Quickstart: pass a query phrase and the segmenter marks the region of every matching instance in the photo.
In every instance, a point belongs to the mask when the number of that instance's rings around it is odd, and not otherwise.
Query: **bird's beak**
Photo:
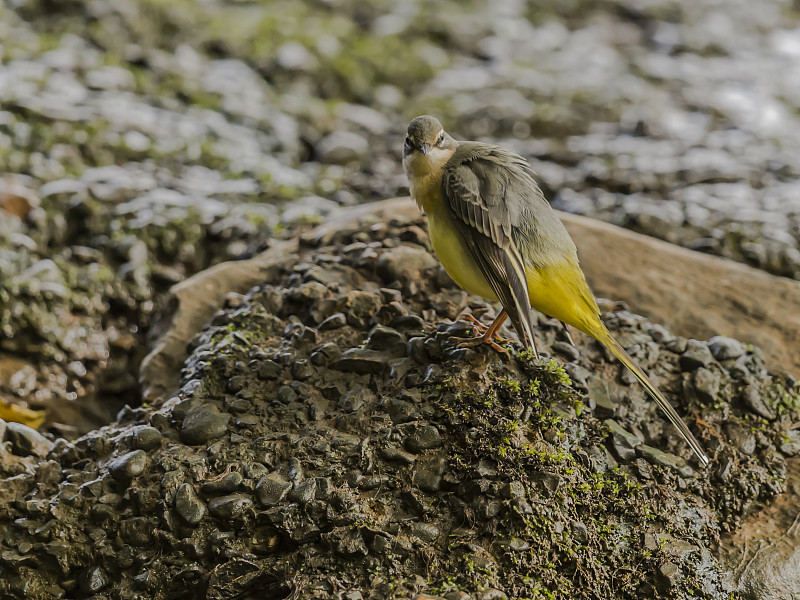
[[[419,146],[419,148],[420,152],[424,155],[427,155],[428,149],[429,151],[429,147],[427,144],[423,144]]]

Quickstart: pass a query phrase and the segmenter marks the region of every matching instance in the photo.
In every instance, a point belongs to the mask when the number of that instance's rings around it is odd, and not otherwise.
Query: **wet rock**
[[[160,431],[154,427],[146,426],[137,427],[133,436],[133,446],[144,451],[150,451],[161,445],[162,435]]]
[[[317,479],[309,478],[296,485],[296,487],[289,492],[287,499],[292,502],[296,502],[304,505],[309,503],[314,497],[317,486]]]
[[[362,374],[382,374],[388,367],[389,361],[393,358],[392,354],[367,349],[357,348],[351,348],[343,352],[340,358],[332,363],[331,367],[341,371]]]
[[[200,523],[207,513],[207,508],[205,504],[197,495],[192,485],[188,483],[184,483],[178,489],[175,496],[175,509],[185,522],[191,525],[196,525]]]
[[[148,461],[148,457],[146,452],[142,450],[134,450],[123,455],[110,462],[108,467],[109,471],[114,478],[121,481],[128,481],[142,474],[147,466]]]
[[[292,487],[291,483],[278,473],[274,472],[260,479],[256,487],[256,494],[261,504],[267,507],[271,507],[280,503],[286,496]]]
[[[231,494],[210,500],[208,504],[208,509],[210,514],[220,519],[236,519],[252,508],[253,502],[249,495],[243,494]]]
[[[105,588],[110,582],[108,575],[102,567],[98,566],[93,566],[86,570],[82,575],[80,581],[80,587],[83,592],[89,594],[95,594]]]
[[[146,546],[151,543],[152,537],[153,525],[148,517],[133,517],[123,520],[120,524],[120,535],[122,539],[132,546],[140,548]]]
[[[686,349],[682,354],[679,360],[682,371],[692,371],[700,367],[708,366],[713,360],[713,355],[706,344],[697,340],[689,340]]]
[[[417,462],[413,474],[413,483],[421,490],[427,492],[435,492],[440,489],[443,475],[446,467],[446,460],[442,457],[437,457]]]
[[[708,348],[715,359],[719,361],[735,359],[743,355],[745,350],[741,342],[731,338],[720,336],[716,336],[708,339]]]
[[[234,471],[219,478],[206,481],[203,485],[201,489],[203,493],[208,495],[221,494],[229,494],[237,490],[243,480],[243,476],[238,471]]]
[[[585,524],[578,521],[573,521],[570,525],[572,536],[575,541],[580,544],[586,544],[589,540],[589,533],[587,528]]]
[[[608,428],[611,434],[611,440],[612,448],[619,459],[624,462],[631,462],[636,456],[636,449],[641,443],[638,437],[624,429],[615,420],[608,419],[603,422]]]
[[[700,400],[704,402],[713,402],[716,398],[720,389],[721,378],[718,373],[704,367],[700,367],[694,372],[692,377],[695,390]]]
[[[54,446],[53,442],[49,440],[35,430],[23,424],[12,422],[7,422],[5,428],[5,440],[10,442],[12,452],[17,455],[22,456],[34,455],[42,458],[46,456]]]
[[[684,459],[675,455],[644,444],[639,444],[636,448],[636,453],[652,464],[670,468],[675,470],[683,476],[688,477],[694,476],[694,470],[688,465]]]
[[[424,425],[415,429],[413,433],[408,436],[405,440],[405,447],[410,451],[414,453],[418,453],[437,448],[442,445],[441,435],[436,427],[431,425]]]
[[[376,325],[369,333],[367,341],[367,348],[376,351],[384,351],[395,357],[401,357],[406,355],[406,340],[405,335],[398,331],[391,328],[380,325]]]
[[[416,522],[411,524],[411,534],[423,542],[428,543],[433,543],[439,536],[441,532],[439,528],[432,524],[426,523]]]
[[[220,413],[216,406],[209,404],[203,404],[192,409],[187,413],[180,430],[181,440],[188,444],[197,445],[206,443],[223,435],[227,432],[230,415],[225,413]]]
[[[334,330],[345,326],[347,322],[346,317],[344,313],[335,313],[322,321],[319,326],[319,331],[325,331]]]
[[[271,360],[265,360],[260,362],[257,372],[257,377],[262,380],[270,380],[275,379],[280,375],[282,368],[279,364]]]

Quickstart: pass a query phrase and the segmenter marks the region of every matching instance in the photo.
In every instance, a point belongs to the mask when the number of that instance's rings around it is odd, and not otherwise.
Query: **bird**
[[[603,323],[600,310],[581,269],[575,244],[538,186],[532,168],[522,156],[503,146],[475,141],[458,141],[446,132],[438,119],[428,114],[410,120],[404,142],[403,163],[411,195],[427,218],[432,248],[448,275],[464,290],[492,302],[500,302],[504,309],[477,340],[497,347],[493,340],[506,318],[510,318],[522,344],[537,356],[532,308],[572,326],[600,342],[632,373],[660,407],[704,466],[710,462],[704,450],[683,420],[646,374],[615,339]]]

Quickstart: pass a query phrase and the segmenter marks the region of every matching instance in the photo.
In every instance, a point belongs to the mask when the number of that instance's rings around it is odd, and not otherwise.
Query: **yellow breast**
[[[499,300],[477,265],[454,223],[453,218],[446,206],[441,187],[441,176],[437,181],[420,181],[411,190],[417,203],[425,212],[428,219],[430,239],[433,249],[442,265],[450,277],[461,287],[470,293],[475,294],[493,302]]]

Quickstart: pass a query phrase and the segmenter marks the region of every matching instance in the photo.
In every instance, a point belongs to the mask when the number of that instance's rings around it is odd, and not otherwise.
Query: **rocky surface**
[[[375,221],[367,218],[357,225],[305,241],[300,252],[277,265],[273,276],[244,295],[233,295],[191,344],[178,392],[159,407],[126,409],[117,422],[70,442],[59,440],[37,451],[35,432],[5,433],[3,515],[6,533],[0,544],[0,594],[12,598],[92,597],[121,598],[206,597],[407,598],[415,594],[449,598],[557,597],[725,597],[735,589],[712,546],[722,533],[735,529],[748,508],[782,493],[787,459],[798,450],[786,441],[798,416],[799,389],[768,374],[759,352],[730,340],[689,341],[626,311],[607,312],[605,321],[682,412],[713,458],[705,471],[638,385],[596,344],[578,335],[578,350],[563,342],[560,325],[538,314],[542,362],[514,350],[508,359],[487,348],[459,349],[450,338],[469,334],[470,326],[453,319],[464,309],[488,320],[492,307],[456,288],[430,256],[420,220]]]

